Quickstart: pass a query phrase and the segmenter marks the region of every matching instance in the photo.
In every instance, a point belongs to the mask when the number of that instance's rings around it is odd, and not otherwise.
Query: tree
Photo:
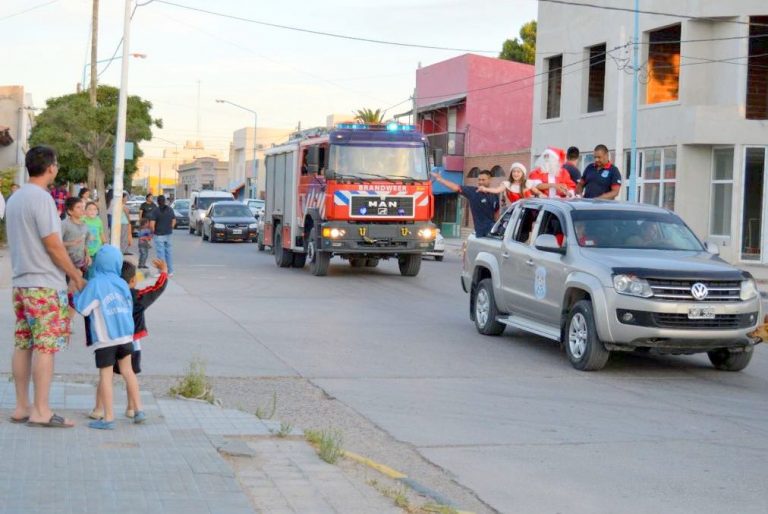
[[[362,123],[383,123],[384,112],[379,109],[374,110],[366,108],[356,111],[356,120]]]
[[[115,136],[119,89],[109,86],[98,86],[96,93],[97,101],[95,107],[91,106],[88,92],[83,92],[47,99],[46,108],[38,115],[30,137],[30,145],[48,144],[58,152],[59,174],[56,182],[82,182],[88,179],[88,187],[97,189],[100,200],[100,210],[104,213],[105,182],[110,184],[113,179]],[[140,141],[152,139],[152,127],[162,128],[162,121],[151,117],[152,104],[136,96],[129,96],[127,105],[126,138],[136,144],[133,161],[126,162],[124,184],[129,187],[136,168],[136,159],[143,154],[137,145]],[[88,176],[89,164],[94,168],[93,184]]]
[[[520,38],[508,39],[504,42],[499,58],[527,64],[535,64],[537,22],[534,20],[523,24],[519,32]]]

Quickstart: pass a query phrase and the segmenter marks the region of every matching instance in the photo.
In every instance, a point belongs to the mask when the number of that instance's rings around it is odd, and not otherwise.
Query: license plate
[[[234,235],[238,235],[242,234],[242,230],[240,229],[232,229],[232,234]]]
[[[688,311],[688,319],[715,319],[715,309],[712,307],[691,307]]]

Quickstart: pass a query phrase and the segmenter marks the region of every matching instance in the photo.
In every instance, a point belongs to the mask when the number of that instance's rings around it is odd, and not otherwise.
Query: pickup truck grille
[[[722,302],[731,302],[740,301],[740,289],[741,285],[739,281],[674,280],[649,278],[648,280],[655,298],[660,300],[681,301]],[[695,299],[692,294],[691,289],[693,285],[700,282],[708,288],[708,296],[702,300]]]
[[[652,315],[654,324],[660,328],[683,329],[728,329],[749,328],[752,324],[749,314],[729,314],[717,315],[711,319],[689,319],[687,314],[653,313]]]

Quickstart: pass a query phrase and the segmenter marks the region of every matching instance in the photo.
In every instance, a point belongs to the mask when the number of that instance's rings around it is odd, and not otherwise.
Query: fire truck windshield
[[[356,145],[352,144],[336,145],[331,145],[329,154],[328,179],[335,175],[368,179],[378,176],[387,179],[393,179],[428,180],[428,175],[425,149],[423,145],[397,143],[399,144]]]

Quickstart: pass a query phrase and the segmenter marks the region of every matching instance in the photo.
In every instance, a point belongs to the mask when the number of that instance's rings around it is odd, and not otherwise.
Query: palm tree
[[[365,108],[360,110],[356,111],[355,116],[356,116],[356,120],[362,123],[374,123],[378,124],[383,122],[384,112],[379,109],[374,110],[367,108]]]

